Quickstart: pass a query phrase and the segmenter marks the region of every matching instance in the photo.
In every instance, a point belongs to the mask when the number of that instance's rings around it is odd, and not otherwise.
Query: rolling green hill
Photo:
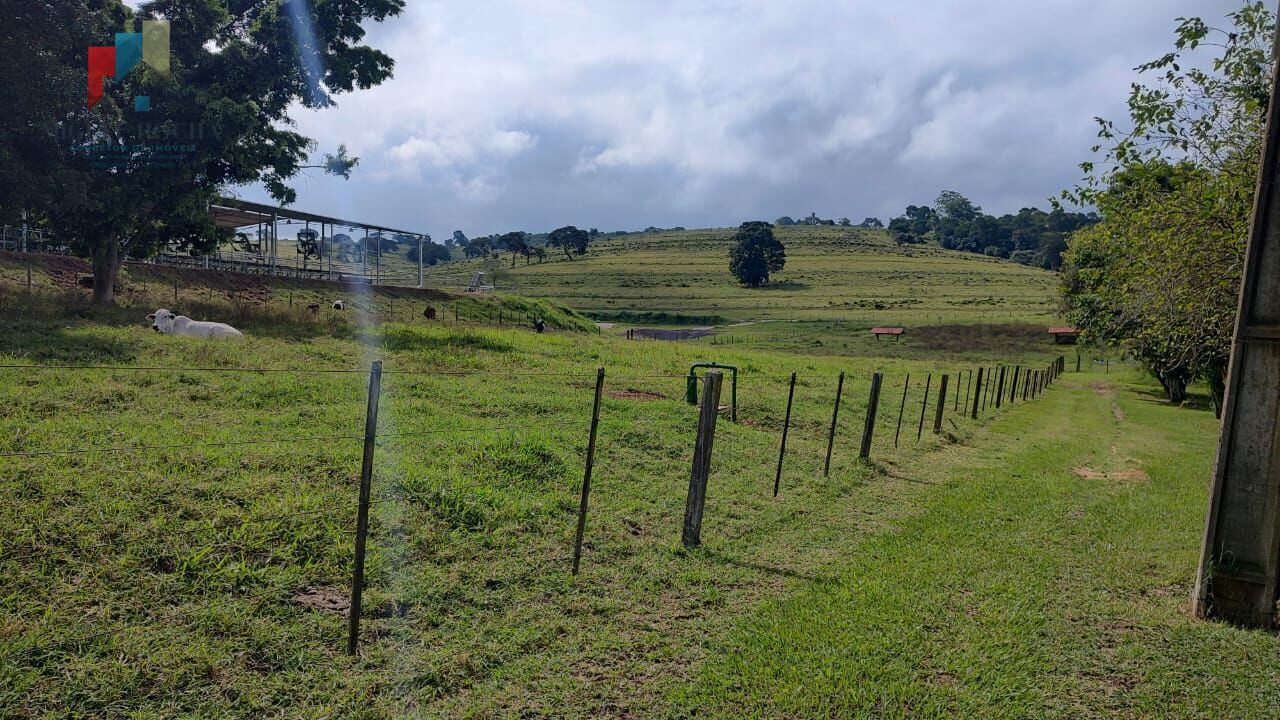
[[[926,246],[897,246],[884,231],[822,226],[777,227],[776,234],[787,247],[787,265],[766,288],[752,289],[739,286],[728,273],[727,258],[734,229],[671,231],[602,238],[593,243],[589,255],[571,261],[551,251],[546,262],[526,264],[522,257],[512,269],[508,252],[498,260],[463,260],[427,269],[428,287],[464,285],[474,271],[484,270],[501,291],[554,299],[600,319],[660,324],[718,324],[754,321],[841,321],[856,324],[933,324],[959,322],[1049,321],[1057,308],[1057,277],[1052,273],[1000,260]]]

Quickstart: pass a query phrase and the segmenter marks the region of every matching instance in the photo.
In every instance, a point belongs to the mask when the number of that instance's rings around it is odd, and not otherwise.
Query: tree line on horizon
[[[1096,212],[1067,212],[1058,206],[1047,212],[1034,207],[1023,208],[1016,214],[1007,214],[997,217],[983,212],[982,208],[957,191],[945,190],[939,194],[933,205],[909,205],[902,215],[891,220],[888,229],[898,244],[916,244],[934,241],[943,248],[1007,259],[1026,265],[1056,271],[1061,268],[1068,238],[1077,230],[1097,224],[1100,220]]]

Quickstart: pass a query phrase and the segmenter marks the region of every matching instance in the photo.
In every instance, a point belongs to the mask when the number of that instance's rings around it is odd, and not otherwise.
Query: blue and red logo
[[[89,47],[88,52],[88,107],[93,108],[104,96],[106,78],[115,78],[117,82],[123,80],[139,63],[145,63],[157,71],[168,74],[170,67],[170,30],[168,21],[144,21],[141,33],[115,33],[115,46]],[[134,98],[134,111],[146,112],[151,108],[150,97],[143,95]]]

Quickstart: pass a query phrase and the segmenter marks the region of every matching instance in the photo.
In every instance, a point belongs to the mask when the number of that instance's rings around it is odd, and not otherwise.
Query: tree
[[[778,226],[791,226],[796,224],[795,220],[789,216],[783,216],[776,219],[774,224]]]
[[[877,217],[867,217],[857,226],[861,228],[873,228],[877,229],[886,227]]]
[[[524,255],[528,265],[529,247],[527,239],[527,234],[521,231],[513,231],[503,235],[498,239],[497,246],[505,248],[512,252],[512,268],[515,267],[517,255]]]
[[[460,230],[454,230],[451,239],[446,241],[447,246],[450,242],[459,247],[465,247],[468,242],[467,236]]]
[[[468,258],[487,257],[491,248],[489,240],[485,238],[477,238],[468,242],[462,246],[464,256]]]
[[[547,255],[546,248],[542,246],[537,246],[532,249],[533,254],[538,260],[539,265],[544,262]]]
[[[924,206],[909,205],[905,210],[903,216],[908,223],[907,230],[916,237],[923,238],[933,230],[938,217],[932,207]]]
[[[581,255],[586,254],[590,240],[590,234],[573,226],[565,226],[552,231],[548,236],[547,245],[551,247],[557,247],[562,249],[567,259],[572,260],[572,252]]]
[[[919,244],[925,242],[925,236],[914,233],[912,222],[905,217],[898,217],[892,219],[889,224],[888,229],[897,244],[901,245],[910,244]]]
[[[433,242],[428,236],[422,239],[423,265],[431,266],[450,261],[452,256],[448,248],[443,245]],[[406,252],[406,258],[411,262],[417,263],[418,257],[418,246],[415,241]]]
[[[9,104],[0,139],[0,157],[9,169],[25,166],[17,182],[30,183],[20,192],[0,192],[0,217],[28,210],[93,260],[95,302],[113,304],[116,275],[125,256],[145,257],[172,243],[195,251],[210,251],[225,234],[214,227],[206,207],[225,186],[259,182],[282,204],[297,198],[285,182],[300,170],[314,143],[291,129],[290,108],[323,108],[332,105],[334,95],[379,84],[392,74],[393,59],[361,43],[367,21],[381,21],[402,11],[403,0],[233,2],[229,0],[154,0],[133,11],[118,0],[67,0],[57,3],[18,3],[23,22],[6,22],[5,36],[20,30],[21,39],[3,46],[27,48],[0,63],[21,63],[20,72],[5,74],[7,86],[13,78],[32,78],[37,91],[26,96],[27,82],[16,88],[20,102]],[[111,44],[116,32],[138,32],[144,20],[167,19],[170,37],[168,70],[141,63],[126,76],[107,83],[102,98],[89,109],[84,85],[86,48]],[[325,163],[347,173],[353,161],[342,150]]]
[[[1275,18],[1260,2],[1251,2],[1229,16],[1232,27],[1217,31],[1198,18],[1181,19],[1173,51],[1138,68],[1140,73],[1156,73],[1154,86],[1135,84],[1129,98],[1129,129],[1100,118],[1098,152],[1106,146],[1102,164],[1081,163],[1086,179],[1061,195],[1065,201],[1098,207],[1103,220],[1096,227],[1075,231],[1068,242],[1063,290],[1069,314],[1087,339],[1127,348],[1162,383],[1171,402],[1183,400],[1187,383],[1201,377],[1209,383],[1213,400],[1220,407],[1231,340],[1269,88]],[[1187,55],[1201,47],[1218,48],[1211,62]]]
[[[735,244],[730,251],[730,271],[739,282],[750,287],[757,287],[769,281],[770,274],[780,271],[785,266],[785,247],[774,237],[772,224],[761,221],[750,221],[742,224],[734,237]]]
[[[848,227],[852,226],[851,220],[847,217],[843,217],[839,219],[838,224],[843,227]]]

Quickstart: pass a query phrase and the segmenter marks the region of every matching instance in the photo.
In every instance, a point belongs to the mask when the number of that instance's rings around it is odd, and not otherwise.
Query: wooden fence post
[[[942,430],[942,424],[949,381],[949,376],[944,373],[941,378],[938,401],[934,421],[933,434],[940,434]]]
[[[953,412],[958,412],[960,407],[959,402],[960,397],[959,390],[960,373],[964,371],[959,371],[956,376],[957,379],[955,391],[952,395],[953,397]]]
[[[829,433],[828,444],[824,466],[823,477],[829,477],[829,472],[834,441],[836,430],[845,373],[841,371],[838,377],[837,391],[834,404],[831,425]]]
[[[572,562],[572,575],[578,575],[587,514],[590,488],[594,461],[603,387],[605,376],[605,369],[600,367],[597,374],[590,430],[580,502]]]
[[[967,411],[969,407],[969,402],[970,392],[973,381],[973,373],[972,369],[968,371],[967,376],[965,393],[964,404],[965,410]]]
[[[984,369],[980,367],[978,370],[972,409],[971,418],[976,420],[978,418],[980,397],[982,393],[982,388],[984,376]]]
[[[1011,403],[1015,401],[1020,378],[1022,374],[1022,369],[1020,365],[1015,367],[1015,371],[1009,395],[1009,400]]]
[[[995,408],[997,409],[1001,408],[1003,401],[1005,388],[1006,374],[1006,366],[1001,365],[999,371],[995,403]]]
[[[355,550],[348,629],[347,654],[357,655],[360,623],[370,499],[379,402],[382,362],[376,359],[371,366],[369,380],[366,418],[355,545]]]
[[[931,384],[931,373],[929,373],[927,377],[926,386],[924,390],[917,435],[917,440],[921,440],[924,421]]]
[[[908,373],[905,380],[899,415],[897,422],[897,427],[895,432],[894,447],[897,448],[899,444],[900,431],[904,413],[909,387],[910,373]]]
[[[704,376],[704,386],[685,512],[682,535],[682,543],[687,549],[701,545],[700,534],[716,424],[723,374],[717,370],[710,370]]]
[[[860,458],[865,459],[869,458],[876,419],[883,375],[878,372],[873,374],[867,413],[860,451]]]
[[[783,468],[789,424],[796,380],[796,373],[792,372],[790,379],[789,392],[781,440],[779,455],[775,477],[775,483],[772,496],[777,497],[780,489],[780,480]]]
[[[995,365],[987,369],[987,381],[983,399],[983,411],[985,411],[992,397],[994,385]]]

